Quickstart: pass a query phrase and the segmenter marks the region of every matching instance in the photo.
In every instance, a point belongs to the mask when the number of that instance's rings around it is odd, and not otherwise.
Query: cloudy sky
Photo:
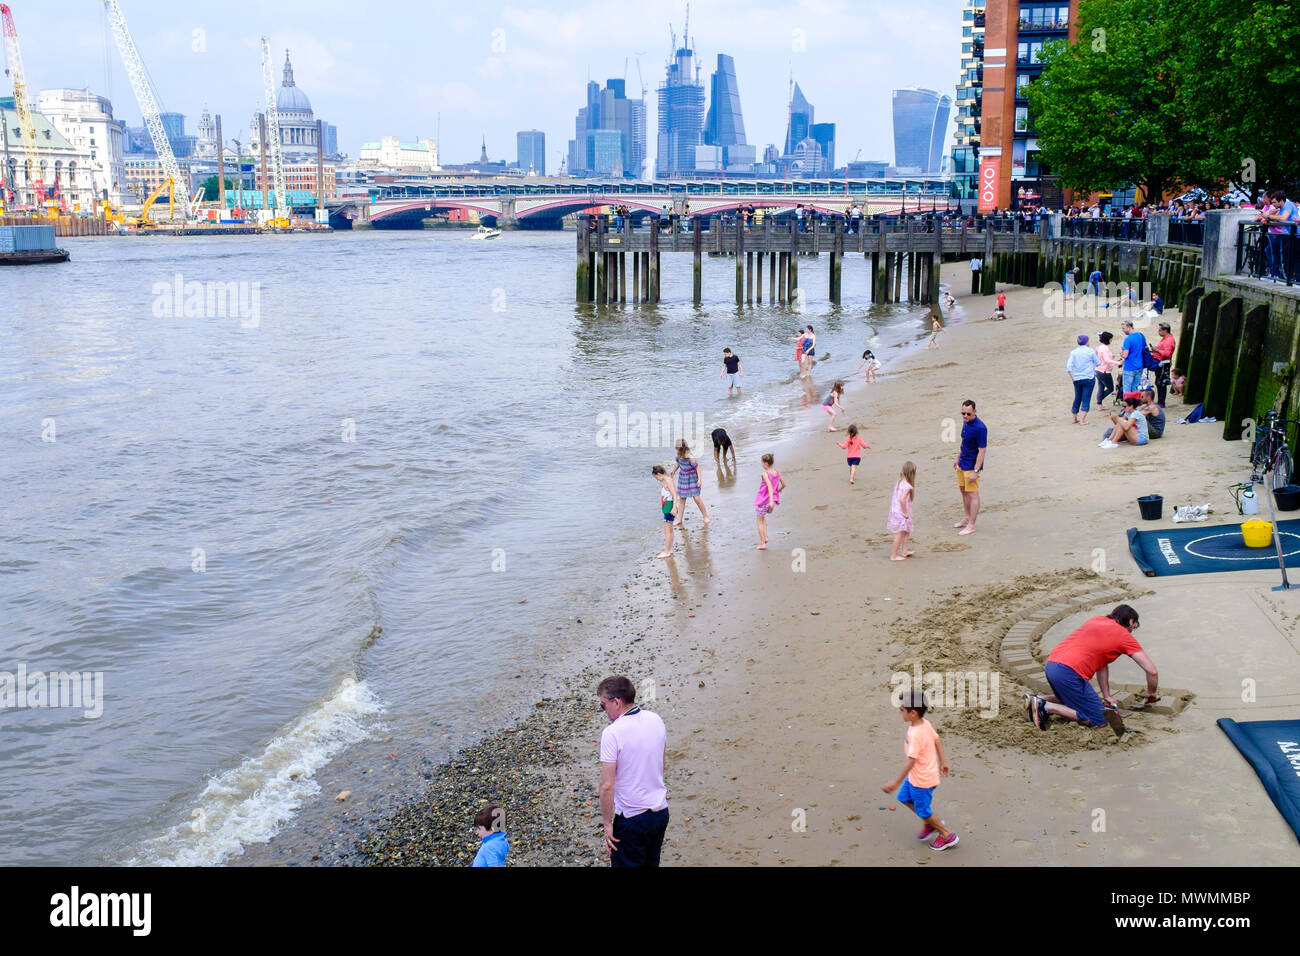
[[[204,104],[222,114],[226,138],[242,134],[262,98],[260,35],[269,36],[275,58],[277,87],[285,48],[291,49],[296,81],[311,100],[317,116],[338,125],[340,148],[355,157],[362,142],[385,135],[434,137],[440,121],[442,160],[453,163],[477,160],[482,135],[492,159],[515,159],[515,132],[536,127],[547,134],[548,172],[557,171],[588,81],[627,76],[630,95],[647,86],[650,151],[655,151],[655,96],[670,50],[669,24],[681,39],[687,5],[677,0],[607,0],[601,3],[417,2],[413,0],[188,0],[119,0],[165,110],[185,113],[192,134]],[[960,65],[961,0],[800,0],[698,0],[690,5],[690,31],[705,88],[719,52],[735,57],[748,142],[759,147],[784,140],[790,72],[815,108],[817,122],[837,122],[836,163],[859,158],[893,161],[890,90],[915,85],[953,94]],[[108,29],[101,0],[12,0],[29,87],[86,87],[111,96],[117,117],[137,126],[141,117]]]

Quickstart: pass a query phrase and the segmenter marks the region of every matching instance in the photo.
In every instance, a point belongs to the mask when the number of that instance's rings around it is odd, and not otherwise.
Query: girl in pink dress
[[[770,453],[762,455],[763,471],[755,501],[755,508],[759,541],[757,549],[766,550],[768,541],[766,519],[766,515],[771,513],[780,502],[780,492],[785,489],[785,484],[779,472],[774,469],[774,456]]]
[[[916,468],[913,462],[908,461],[903,465],[900,477],[894,488],[887,525],[887,530],[894,533],[894,540],[890,560],[901,561],[913,556],[914,552],[907,550],[908,538],[913,529],[912,507]]]

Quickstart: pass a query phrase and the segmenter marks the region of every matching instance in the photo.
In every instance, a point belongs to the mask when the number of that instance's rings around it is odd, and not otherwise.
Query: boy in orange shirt
[[[900,712],[909,726],[905,741],[905,751],[908,761],[898,777],[881,788],[887,794],[900,787],[898,801],[911,808],[925,823],[917,837],[921,840],[927,840],[938,834],[929,847],[939,851],[951,848],[959,842],[957,834],[949,829],[932,811],[932,796],[942,777],[950,775],[939,738],[931,724],[924,717],[927,707],[923,692],[919,690],[904,691]]]

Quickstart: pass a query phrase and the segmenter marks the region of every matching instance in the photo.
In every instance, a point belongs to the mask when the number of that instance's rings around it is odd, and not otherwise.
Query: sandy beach
[[[1222,441],[1218,426],[1175,424],[1186,408],[1171,396],[1166,436],[1142,448],[1098,449],[1104,417],[1094,409],[1087,428],[1072,424],[1065,360],[1078,332],[1119,331],[1119,320],[1058,316],[1041,291],[1008,286],[1008,321],[989,321],[993,299],[968,295],[969,267],[960,262],[943,268],[958,304],[938,349],[880,356],[885,366],[878,382],[849,381],[839,434],[829,434],[816,399],[804,410],[806,434],[772,447],[741,447],[737,474],[719,473],[700,455],[712,525],[705,531],[692,505],[672,561],[655,561],[660,529],[647,525],[646,555],[624,589],[585,676],[539,696],[537,712],[516,728],[494,734],[443,771],[488,761],[509,736],[532,735],[547,759],[521,757],[467,776],[466,787],[505,802],[527,780],[530,794],[511,828],[512,864],[600,864],[597,741],[604,720],[594,706],[597,674],[620,673],[654,686],[653,708],[668,724],[667,778],[671,815],[663,860],[670,865],[927,865],[1282,864],[1296,861],[1295,839],[1248,765],[1214,725],[1216,718],[1277,719],[1300,715],[1300,599],[1269,592],[1277,573],[1243,572],[1164,578],[1144,578],[1127,551],[1126,529],[1139,524],[1138,496],[1164,494],[1166,528],[1174,505],[1213,503],[1212,525],[1237,519],[1226,487],[1247,476],[1246,446]],[[1023,715],[1023,684],[1006,664],[1011,639],[1027,646],[1040,678],[1042,659],[1075,625],[1124,601],[1143,614],[1138,638],[1161,671],[1162,707],[1130,718],[1133,735],[1062,725],[1039,733]],[[915,839],[916,819],[880,788],[902,767],[904,724],[891,700],[893,675],[921,672],[984,673],[998,699],[931,710],[953,771],[934,797],[937,811],[962,837],[954,852],[936,853]],[[371,833],[362,856],[372,862],[458,862],[443,849],[410,850],[416,834],[459,804],[474,812],[466,789],[436,788]],[[990,432],[977,533],[957,536],[961,505],[953,473],[962,402],[973,399]],[[885,525],[893,483],[909,458],[917,465],[914,559],[891,563]],[[789,486],[769,524],[771,549],[757,552],[752,503],[763,452],[771,451]],[[853,421],[869,445],[853,486],[837,442]],[[1125,657],[1112,668],[1112,684],[1137,688],[1142,672]],[[407,848],[397,859],[373,851],[375,844]],[[1243,703],[1243,680],[1257,681],[1258,697]]]

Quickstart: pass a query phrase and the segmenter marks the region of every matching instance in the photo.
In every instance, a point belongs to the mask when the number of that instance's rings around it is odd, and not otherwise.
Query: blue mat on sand
[[[1240,523],[1212,526],[1202,523],[1189,523],[1175,527],[1153,531],[1130,528],[1128,534],[1130,551],[1144,575],[1153,576],[1245,570],[1278,569],[1276,547],[1246,548],[1241,534]],[[1287,568],[1300,567],[1300,518],[1278,522],[1280,541]]]
[[[1239,723],[1223,717],[1216,723],[1254,768],[1274,804],[1300,839],[1300,720],[1278,721],[1260,721]]]

